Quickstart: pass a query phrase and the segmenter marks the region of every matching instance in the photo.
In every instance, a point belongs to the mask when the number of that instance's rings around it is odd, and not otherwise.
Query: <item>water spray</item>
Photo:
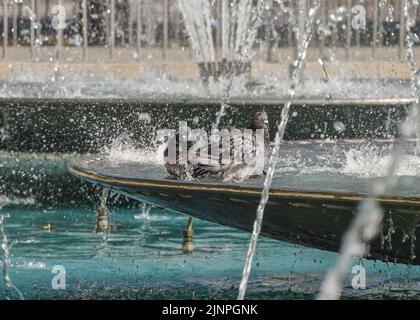
[[[401,137],[397,142],[392,152],[389,166],[384,180],[377,182],[373,185],[367,198],[361,204],[357,214],[348,230],[344,235],[342,245],[340,249],[340,256],[335,267],[329,271],[321,287],[318,299],[323,300],[331,300],[340,298],[343,284],[342,283],[350,267],[353,257],[366,255],[369,242],[375,239],[380,232],[384,214],[383,210],[376,201],[378,197],[391,191],[395,184],[396,174],[399,165],[400,159],[404,153],[404,147],[414,128],[417,128],[416,121],[418,118],[418,109],[419,95],[415,81],[416,77],[417,69],[414,59],[413,48],[417,38],[411,29],[415,24],[415,20],[411,12],[416,13],[419,4],[418,0],[413,0],[411,10],[409,10],[409,1],[405,0],[404,5],[404,14],[406,19],[405,30],[407,33],[406,41],[407,51],[407,59],[410,67],[412,78],[412,95],[415,99],[412,109],[401,127]]]
[[[192,228],[193,222],[193,218],[191,217],[189,217],[186,229],[183,232],[183,243],[182,247],[183,253],[192,253],[193,251],[193,226]]]
[[[109,193],[109,190],[104,188],[100,196],[100,202],[99,206],[96,211],[97,215],[96,231],[99,232],[107,232],[109,229],[109,211],[107,207],[107,201]]]
[[[327,72],[326,69],[324,58],[319,58],[318,61],[321,66],[323,72],[324,78],[323,80],[326,84],[330,80]]]
[[[10,250],[9,251],[8,239],[5,232],[5,222],[6,216],[0,214],[0,228],[1,246],[3,253],[3,258],[0,262],[0,264],[3,268],[2,275],[3,280],[7,287],[15,291],[18,296],[20,300],[24,300],[23,294],[20,291],[12,282],[9,275],[9,271],[11,263]]]
[[[269,192],[271,188],[275,167],[277,157],[289,117],[289,113],[293,99],[296,93],[296,89],[301,79],[303,64],[306,57],[308,47],[312,36],[316,18],[320,8],[321,0],[316,0],[313,6],[310,10],[308,19],[306,23],[305,29],[297,58],[294,64],[294,69],[292,75],[292,82],[289,89],[287,101],[282,110],[280,123],[278,125],[273,147],[270,153],[267,172],[261,196],[260,202],[258,206],[256,219],[254,223],[252,235],[245,264],[243,271],[242,280],[239,289],[238,300],[244,300],[250,273],[259,235],[261,231],[263,220],[265,207],[269,198]]]
[[[243,62],[254,39],[256,30],[261,20],[261,14],[267,2],[266,0],[262,0],[257,2],[257,6],[254,10],[255,14],[247,26],[246,34],[236,50],[236,58],[229,71],[230,71],[228,76],[224,84],[223,95],[219,111],[216,114],[216,118],[213,124],[213,128],[218,128],[220,124],[221,118],[225,115],[227,107],[229,107],[230,95],[237,69]],[[254,30],[252,32],[249,30]]]

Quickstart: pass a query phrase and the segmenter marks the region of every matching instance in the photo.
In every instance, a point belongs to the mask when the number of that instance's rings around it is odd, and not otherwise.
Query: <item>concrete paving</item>
[[[100,76],[111,74],[114,78],[129,79],[139,78],[147,70],[152,69],[180,79],[197,79],[199,72],[195,58],[188,48],[176,48],[168,49],[163,59],[164,54],[162,48],[142,48],[137,56],[135,48],[128,47],[115,49],[113,58],[111,58],[109,48],[88,48],[88,58],[83,60],[83,52],[82,48],[68,47],[62,48],[59,61],[55,59],[56,47],[44,47],[32,54],[28,47],[8,47],[6,59],[0,60],[0,80],[7,80],[14,74],[35,74],[41,76],[50,76],[58,64],[63,75],[67,75],[73,72],[91,74]],[[357,47],[347,51],[343,48],[335,50],[327,48],[321,53],[320,48],[310,48],[304,74],[307,78],[311,76],[322,77],[322,70],[317,58],[323,57],[327,58],[326,67],[329,76],[334,77],[356,79],[410,79],[410,73],[407,63],[404,58],[400,60],[399,55],[405,56],[405,52],[400,52],[398,48],[377,48]],[[294,48],[273,49],[271,53],[271,61],[267,61],[268,50],[265,48],[254,51],[254,61],[251,77],[259,79],[269,76],[285,79],[289,78],[290,66],[294,59]],[[420,48],[416,48],[415,55],[420,63]]]

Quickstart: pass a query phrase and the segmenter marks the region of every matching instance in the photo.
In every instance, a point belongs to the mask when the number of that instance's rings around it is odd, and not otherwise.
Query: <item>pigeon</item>
[[[200,144],[195,141],[188,141],[185,143],[186,150],[180,150],[180,137],[178,133],[168,140],[168,144],[164,151],[165,161],[165,167],[171,178],[181,180],[188,180],[212,177],[223,178],[223,181],[242,181],[250,177],[258,177],[264,175],[263,167],[270,145],[270,141],[268,119],[266,112],[256,112],[252,118],[248,130],[244,131],[230,127],[225,128],[220,131],[221,138],[212,143],[206,141]],[[170,143],[175,144],[176,161],[172,162],[168,161],[169,147]],[[263,158],[257,158],[256,154],[258,146],[262,152]],[[180,154],[185,160],[181,165],[180,161]],[[192,132],[188,131],[189,139]],[[243,147],[235,148],[238,144]],[[257,141],[263,145],[257,145]]]

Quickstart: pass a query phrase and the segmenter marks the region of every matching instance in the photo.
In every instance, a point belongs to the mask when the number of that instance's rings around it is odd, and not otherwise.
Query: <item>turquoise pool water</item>
[[[110,207],[112,228],[107,241],[103,234],[94,232],[96,218],[94,206],[39,205],[31,202],[13,201],[3,205],[0,214],[7,215],[5,229],[9,242],[11,257],[10,279],[27,299],[236,299],[250,234],[202,221],[194,221],[194,253],[186,255],[181,252],[181,234],[187,222],[187,217],[152,207],[149,215],[143,212],[140,204]],[[264,299],[313,299],[327,270],[335,264],[337,254],[298,246],[278,241],[262,238],[259,243],[247,298]],[[362,260],[367,272],[367,290],[356,290],[351,287],[352,273],[345,281],[344,298],[420,299],[420,268]],[[53,289],[52,282],[54,275],[51,270],[58,265],[65,268],[66,289]],[[0,299],[17,299],[17,293],[0,281]],[[52,225],[50,231],[44,228],[48,224]],[[355,260],[355,265],[361,261]]]
[[[104,240],[104,234],[94,232],[96,217],[95,209],[100,190],[66,173],[66,161],[59,157],[0,153],[0,215],[6,215],[5,230],[9,243],[11,257],[10,278],[26,299],[235,299],[236,297],[250,237],[248,233],[202,221],[194,220],[194,253],[189,255],[181,254],[182,232],[187,222],[187,217],[152,207],[149,215],[143,214],[141,204],[124,200],[113,195],[110,204],[112,228],[108,240]],[[327,270],[335,264],[338,254],[312,249],[261,237],[252,273],[247,298],[264,299],[313,299]],[[350,181],[353,187],[360,190],[360,182],[364,181],[367,172],[376,172],[385,165],[376,158],[357,150],[337,156],[321,156],[315,159],[295,151],[296,157],[282,157],[284,163],[278,169],[283,181],[297,184],[304,179],[311,179],[311,186],[318,189],[336,177],[342,177],[344,172],[346,179],[340,181]],[[367,290],[354,290],[351,286],[353,274],[349,273],[345,283],[344,298],[420,299],[420,268],[363,260],[367,276]],[[56,290],[52,288],[53,266],[63,266],[65,270],[66,290]],[[418,159],[408,158],[401,176],[418,175]],[[17,299],[18,295],[0,279],[0,299]],[[44,228],[48,223],[52,226],[51,232]],[[3,253],[0,249],[0,262],[3,258]],[[412,192],[413,183],[407,184]]]

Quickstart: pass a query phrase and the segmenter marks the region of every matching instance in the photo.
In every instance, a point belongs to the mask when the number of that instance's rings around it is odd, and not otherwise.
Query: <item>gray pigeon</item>
[[[263,130],[264,150],[264,160],[270,147],[270,141],[268,119],[266,112],[256,112],[251,120],[248,129],[251,129],[252,136],[242,141],[243,145],[239,151],[241,154],[234,154],[238,150],[234,148],[235,139],[233,138],[237,132],[242,132],[230,127],[220,130],[230,137],[228,141],[223,144],[219,141],[219,148],[216,154],[212,153],[211,144],[206,144],[201,147],[194,146],[194,142],[188,141],[186,145],[187,148],[186,153],[193,152],[192,147],[197,154],[197,158],[192,159],[189,156],[186,164],[179,164],[179,134],[169,139],[168,143],[176,143],[176,163],[169,163],[167,159],[169,151],[167,146],[164,152],[165,158],[165,167],[172,178],[179,179],[195,179],[207,177],[219,177],[224,179],[224,181],[242,181],[249,177],[256,176],[260,176],[264,174],[262,167],[256,165],[255,151],[256,147],[256,134],[258,129]],[[251,160],[238,163],[233,159],[244,159],[246,158]],[[205,156],[201,156],[200,151]]]

